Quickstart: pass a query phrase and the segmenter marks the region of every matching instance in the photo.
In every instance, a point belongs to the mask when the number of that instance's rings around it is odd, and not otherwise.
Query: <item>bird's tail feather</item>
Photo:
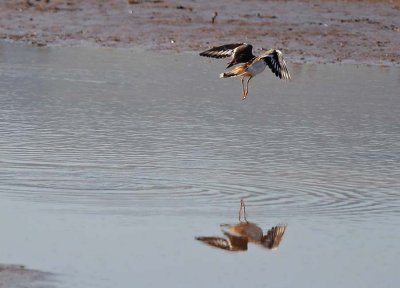
[[[220,78],[227,78],[231,77],[238,76],[237,74],[230,72],[224,72],[226,73],[222,73],[220,74]]]
[[[240,76],[244,73],[245,73],[247,68],[247,64],[243,64],[245,65],[240,65],[227,72],[219,74],[221,78],[226,78],[231,77]]]

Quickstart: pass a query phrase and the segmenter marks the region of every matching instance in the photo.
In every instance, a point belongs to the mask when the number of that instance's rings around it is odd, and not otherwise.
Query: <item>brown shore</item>
[[[0,288],[25,288],[29,287],[36,288],[50,288],[55,287],[51,282],[51,273],[44,272],[36,270],[32,270],[28,269],[22,265],[8,265],[0,264]]]
[[[231,0],[215,1],[185,0],[181,1],[159,0],[111,0],[107,1],[91,0],[20,0],[20,1],[0,1],[0,39],[29,43],[37,46],[58,45],[90,45],[110,47],[136,47],[159,50],[200,51],[213,46],[233,42],[246,42],[254,44],[255,48],[280,48],[289,60],[296,62],[328,63],[337,62],[361,63],[400,66],[400,0],[364,1],[349,0],[345,1],[253,1]]]

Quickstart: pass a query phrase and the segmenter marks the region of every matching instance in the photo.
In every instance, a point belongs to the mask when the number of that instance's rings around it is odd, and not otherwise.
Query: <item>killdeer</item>
[[[226,70],[234,65],[238,65],[229,71],[220,74],[220,78],[224,78],[240,76],[242,85],[242,100],[246,99],[249,89],[249,81],[255,76],[264,71],[267,65],[275,75],[281,79],[286,80],[290,80],[291,78],[281,51],[276,49],[264,50],[257,56],[253,55],[252,51],[253,47],[252,45],[245,43],[237,43],[235,44],[228,44],[211,48],[200,53],[200,56],[216,58],[222,58],[231,57],[231,61],[227,65]],[[244,81],[247,76],[246,88],[245,89]]]
[[[231,225],[229,224],[222,224],[221,229],[226,237],[220,237],[206,236],[196,237],[195,239],[214,247],[231,251],[246,251],[248,248],[248,242],[252,242],[268,249],[277,249],[283,237],[286,230],[287,225],[281,225],[273,226],[264,236],[262,229],[255,223],[248,222],[246,218],[245,205],[243,200],[241,200],[241,204],[239,212],[239,223]],[[243,221],[241,217],[243,210]]]

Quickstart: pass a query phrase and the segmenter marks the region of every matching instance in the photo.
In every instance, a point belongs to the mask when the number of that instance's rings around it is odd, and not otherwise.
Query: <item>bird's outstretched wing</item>
[[[204,51],[199,54],[200,56],[216,58],[222,58],[231,57],[232,59],[228,64],[227,68],[240,63],[246,63],[254,59],[255,57],[252,52],[253,47],[249,44],[243,43],[237,43],[233,44],[228,44],[220,46],[214,47],[205,51]]]
[[[286,63],[283,57],[283,53],[279,50],[273,49],[275,50],[270,50],[263,54],[262,58],[264,58],[264,60],[268,66],[275,75],[281,79],[287,80],[291,79]]]
[[[225,234],[228,238],[219,237],[207,236],[196,237],[195,239],[202,242],[214,247],[226,250],[233,251],[246,251],[248,248],[248,242],[247,238],[233,235],[230,235],[226,233]]]
[[[287,226],[285,225],[278,225],[273,227],[269,230],[265,236],[263,236],[262,243],[263,246],[269,249],[277,249],[285,233]]]

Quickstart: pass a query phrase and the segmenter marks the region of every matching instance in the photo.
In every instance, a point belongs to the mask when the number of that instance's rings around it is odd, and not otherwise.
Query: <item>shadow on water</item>
[[[221,224],[221,228],[225,237],[201,236],[194,238],[211,246],[230,251],[248,251],[248,243],[251,242],[259,245],[270,250],[274,250],[278,248],[282,240],[287,228],[287,225],[277,225],[268,230],[267,234],[263,235],[262,229],[256,224],[247,221],[244,200],[241,200],[239,214],[239,223],[235,224]],[[241,219],[243,214],[243,220]]]

